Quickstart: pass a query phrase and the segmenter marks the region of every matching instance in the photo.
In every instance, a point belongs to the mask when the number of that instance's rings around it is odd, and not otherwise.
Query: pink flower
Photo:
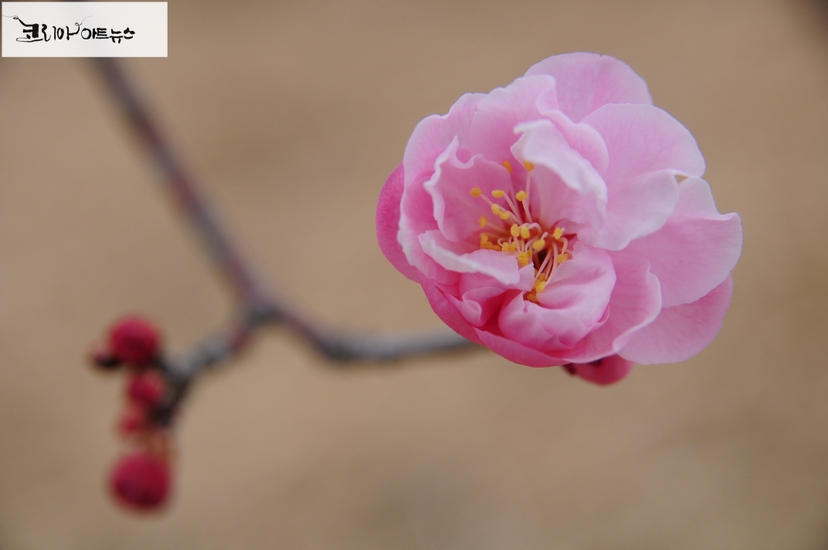
[[[445,116],[427,116],[413,131],[401,163],[384,184],[377,210],[377,236],[383,253],[399,271],[422,286],[435,313],[456,332],[514,362],[535,367],[565,365],[570,372],[602,385],[625,377],[633,364],[685,361],[708,345],[720,328],[733,290],[730,274],[740,256],[742,233],[738,214],[718,214],[708,184],[701,178],[706,165],[693,137],[677,120],[653,105],[646,83],[627,65],[611,57],[587,53],[553,56],[531,67],[525,76],[487,94],[464,94]]]

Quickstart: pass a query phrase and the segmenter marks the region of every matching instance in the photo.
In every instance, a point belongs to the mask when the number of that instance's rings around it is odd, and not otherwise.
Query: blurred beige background
[[[120,381],[91,372],[82,361],[87,347],[122,312],[143,311],[162,323],[172,349],[181,349],[228,319],[231,301],[161,188],[145,156],[128,134],[92,68],[78,59],[0,59],[0,550],[101,549],[823,549],[828,547],[828,245],[828,15],[806,0],[615,1],[571,0],[342,2],[170,0],[169,59],[132,59],[127,65],[264,277],[321,319],[357,330],[439,327],[418,288],[387,264],[375,244],[373,212],[380,187],[401,156],[411,129],[427,114],[445,112],[460,94],[507,84],[534,63],[552,54],[581,50],[611,54],[627,62],[649,82],[655,101],[693,131],[708,162],[707,174],[722,212],[739,211],[744,222],[745,242],[732,305],[721,333],[707,350],[683,364],[637,368],[627,380],[608,388],[594,387],[557,370],[520,368],[486,351],[406,362],[393,367],[337,372],[283,330],[270,331],[239,361],[196,387],[179,428],[176,498],[166,514],[147,518],[126,515],[110,503],[103,488],[104,475],[123,448],[111,430],[120,407]]]

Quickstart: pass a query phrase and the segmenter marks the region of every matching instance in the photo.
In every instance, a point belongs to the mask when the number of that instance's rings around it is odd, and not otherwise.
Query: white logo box
[[[167,2],[2,2],[2,57],[167,57]]]

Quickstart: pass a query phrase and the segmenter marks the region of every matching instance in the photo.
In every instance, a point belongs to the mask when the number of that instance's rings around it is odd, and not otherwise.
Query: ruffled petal
[[[657,277],[651,273],[648,262],[641,258],[630,256],[619,256],[613,253],[612,257],[616,276],[616,282],[609,304],[609,317],[603,325],[585,338],[566,354],[567,362],[576,363],[586,363],[618,353],[638,331],[652,322],[658,316],[661,309],[661,297],[659,283]]]
[[[611,355],[611,356],[588,363],[576,364],[574,363],[563,366],[568,372],[581,378],[599,385],[609,385],[618,382],[630,373],[634,365],[632,361],[629,361],[617,355]]]
[[[487,324],[495,313],[501,309],[505,295],[512,290],[528,290],[532,288],[534,280],[534,268],[530,264],[519,270],[520,281],[511,288],[490,277],[479,273],[465,273],[461,275],[458,287],[459,299],[447,294],[447,298],[458,310],[466,321],[473,326],[481,327]]]
[[[479,273],[490,277],[496,280],[501,284],[512,287],[518,284],[521,280],[518,263],[516,257],[499,251],[485,249],[469,250],[468,245],[459,244],[446,240],[439,231],[429,231],[420,235],[419,239],[423,251],[441,267],[455,274],[468,273]]]
[[[695,302],[722,283],[735,266],[739,258],[742,244],[742,230],[739,216],[734,213],[723,215],[718,213],[708,184],[703,179],[689,178],[679,185],[679,199],[675,209],[662,229],[650,235],[632,242],[622,253],[640,256],[648,260],[652,271],[659,279],[662,293],[663,307],[668,307]]]
[[[395,268],[412,281],[419,282],[417,271],[408,261],[397,238],[400,218],[400,204],[404,190],[403,180],[404,176],[402,162],[389,176],[381,190],[376,211],[376,232],[378,243],[382,252]]]
[[[663,110],[650,105],[608,104],[600,108],[585,118],[583,122],[595,128],[602,136],[609,152],[609,165],[604,175],[608,187],[623,186],[648,173],[663,170],[671,170],[686,176],[701,176],[705,168],[704,160],[694,138],[683,125]]]
[[[693,303],[664,308],[654,322],[638,331],[624,348],[619,353],[622,357],[641,364],[672,363],[686,360],[703,350],[713,339],[720,329],[731,298],[733,287],[732,277],[728,277],[707,295]]]
[[[584,242],[592,246],[610,250],[620,250],[629,245],[632,240],[652,234],[662,228],[674,209],[679,198],[679,188],[673,171],[659,171],[642,176],[627,185],[610,187],[606,211],[606,222],[597,230],[590,226],[579,231],[578,236]]]
[[[573,258],[557,267],[546,287],[538,296],[539,304],[528,301],[520,295],[505,303],[498,319],[498,326],[505,337],[535,349],[549,353],[568,349],[606,321],[605,313],[616,281],[612,260],[606,252],[579,244],[574,251]]]
[[[457,309],[451,303],[444,292],[429,280],[426,276],[420,275],[420,281],[427,299],[431,307],[437,316],[448,326],[457,333],[471,341],[480,344],[482,343],[475,330],[462,316]]]
[[[508,170],[498,163],[492,162],[479,155],[474,156],[468,163],[461,162],[456,156],[458,140],[454,139],[446,151],[437,158],[434,176],[424,184],[425,190],[431,195],[434,207],[433,216],[444,237],[451,241],[460,242],[472,238],[476,239],[480,231],[480,219],[485,218],[490,221],[496,218],[492,213],[489,204],[479,197],[473,197],[470,193],[472,188],[479,188],[487,197],[491,197],[491,192],[496,189],[511,191],[511,180]],[[500,199],[494,201],[505,207],[505,201]],[[495,223],[500,224],[501,220],[497,219]]]
[[[530,203],[533,216],[548,227],[563,219],[600,228],[604,222],[607,197],[607,189],[601,177],[590,163],[568,145],[564,137],[551,121],[537,121],[517,126],[516,131],[523,134],[512,149],[515,157],[521,161],[528,161],[536,166],[531,173]]]
[[[500,335],[478,328],[474,328],[479,342],[501,356],[515,363],[532,367],[544,367],[559,366],[568,362],[558,357],[534,350],[524,345],[520,344]]]
[[[514,127],[521,123],[538,120],[542,117],[536,105],[539,98],[545,98],[545,104],[552,108],[557,104],[555,97],[555,79],[544,75],[519,78],[507,87],[493,89],[479,104],[471,125],[469,143],[471,151],[475,154],[481,154],[492,161],[499,162],[512,159],[510,148],[515,143]]]
[[[400,209],[401,213],[397,238],[407,262],[434,282],[446,285],[456,284],[459,277],[457,273],[450,272],[440,265],[422,249],[421,236],[428,232],[439,232],[433,216],[433,203],[431,197],[423,186],[423,182],[415,182],[404,187]]]
[[[590,125],[583,123],[576,123],[569,119],[563,112],[555,110],[542,113],[552,121],[564,137],[569,146],[590,162],[597,172],[602,176],[608,167],[609,159],[609,153],[601,135]]]
[[[430,176],[434,169],[434,165],[438,156],[445,151],[453,139],[459,139],[459,149],[467,149],[471,122],[477,110],[477,106],[487,94],[464,94],[452,107],[447,115],[432,115],[422,120],[416,127],[409,140],[404,153],[403,161],[406,185]]]
[[[626,64],[610,56],[579,52],[554,56],[537,63],[527,71],[526,76],[549,75],[556,79],[557,96],[559,107],[570,119],[577,122],[605,104],[621,103],[644,104],[651,105],[652,101],[646,82]]]

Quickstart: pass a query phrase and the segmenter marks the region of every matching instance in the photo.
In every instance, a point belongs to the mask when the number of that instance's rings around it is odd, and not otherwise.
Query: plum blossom
[[[548,57],[505,88],[462,96],[445,116],[431,115],[417,125],[406,147],[401,164],[391,173],[382,190],[377,209],[377,237],[383,253],[402,274],[421,285],[433,310],[451,329],[513,362],[534,367],[564,366],[568,372],[601,385],[616,382],[628,374],[634,364],[681,362],[703,350],[719,332],[733,289],[731,273],[739,258],[743,237],[738,214],[719,214],[704,175],[705,163],[692,134],[673,117],[653,105],[646,83],[629,66],[611,57],[586,52]]]

